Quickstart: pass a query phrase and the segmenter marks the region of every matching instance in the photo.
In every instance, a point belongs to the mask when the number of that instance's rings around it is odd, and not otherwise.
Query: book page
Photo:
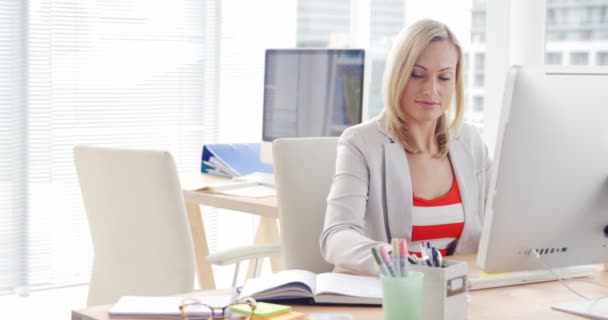
[[[257,299],[280,298],[300,298],[311,297],[315,289],[315,274],[311,272],[302,270],[286,270],[270,275],[258,278],[254,278],[247,280],[241,291],[239,298],[246,297],[253,297]]]
[[[353,297],[370,298],[370,301],[380,299],[382,298],[382,289],[380,279],[376,277],[351,275],[339,273],[324,273],[317,275],[317,278],[315,296],[329,296],[327,295]],[[340,299],[341,303],[344,299]],[[359,302],[361,299],[357,299]]]

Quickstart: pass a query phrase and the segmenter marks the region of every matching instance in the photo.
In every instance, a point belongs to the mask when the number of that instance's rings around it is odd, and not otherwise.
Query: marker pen
[[[395,238],[393,238],[391,242],[392,248],[392,266],[396,277],[402,277],[402,273],[399,262],[399,239]]]
[[[432,264],[430,260],[429,252],[427,252],[424,242],[421,242],[420,245],[421,261],[424,261],[427,265],[428,266],[432,266]]]
[[[395,272],[391,264],[391,259],[385,246],[383,245],[379,245],[379,249],[380,255],[389,272],[389,274],[393,277],[395,277]]]
[[[399,264],[401,272],[402,277],[407,277],[408,273],[406,261],[408,253],[407,248],[407,243],[405,239],[399,239]]]
[[[376,247],[372,247],[374,248],[371,248],[372,254],[376,262],[380,268],[383,275],[386,276],[390,276],[390,274],[388,270],[386,265],[383,263],[377,248]]]

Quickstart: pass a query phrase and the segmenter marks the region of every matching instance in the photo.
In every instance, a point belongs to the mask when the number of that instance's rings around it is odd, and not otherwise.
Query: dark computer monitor
[[[262,161],[272,162],[271,143],[274,139],[290,137],[315,137],[338,136],[348,127],[361,122],[363,110],[364,66],[365,54],[363,49],[267,49],[265,56],[263,118],[263,128]]]

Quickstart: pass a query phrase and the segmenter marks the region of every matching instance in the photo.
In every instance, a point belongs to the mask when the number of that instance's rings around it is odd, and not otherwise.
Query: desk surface
[[[180,180],[182,187],[184,198],[187,203],[200,204],[209,206],[237,211],[245,212],[257,215],[277,218],[278,214],[276,197],[263,197],[259,198],[236,196],[215,193],[199,190],[204,186],[217,183],[223,183],[230,182],[230,179],[203,174],[191,174],[189,175],[181,175]]]
[[[580,300],[557,281],[549,282],[481,290],[470,291],[469,319],[582,319],[576,316],[550,309],[551,304]],[[352,314],[354,320],[373,319],[382,319],[382,309],[377,307],[337,307],[303,306],[294,305],[294,310],[306,313],[345,313]],[[107,305],[72,311],[72,320],[108,320],[107,311],[111,307]],[[587,282],[575,281],[569,281],[570,286],[589,296],[597,297],[608,294],[608,289]],[[591,278],[604,284],[608,283],[608,272],[599,271]],[[474,262],[474,256],[460,256],[455,259],[468,261],[471,273],[477,272]],[[204,292],[208,294],[228,294],[231,290],[216,290]]]

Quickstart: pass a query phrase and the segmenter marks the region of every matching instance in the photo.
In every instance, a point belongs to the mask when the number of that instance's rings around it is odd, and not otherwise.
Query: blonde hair
[[[438,152],[433,156],[440,158],[447,156],[449,143],[452,136],[458,133],[463,123],[464,103],[463,70],[463,56],[460,44],[453,33],[445,24],[429,19],[423,19],[415,23],[408,28],[401,31],[388,55],[383,78],[383,97],[387,122],[387,129],[408,152],[415,153],[420,151],[407,142],[408,133],[405,124],[405,115],[400,106],[401,97],[407,82],[410,78],[415,63],[419,56],[431,42],[445,40],[449,41],[456,47],[458,54],[458,60],[456,68],[455,99],[450,100],[450,105],[438,120],[435,132],[435,138],[438,145]]]

